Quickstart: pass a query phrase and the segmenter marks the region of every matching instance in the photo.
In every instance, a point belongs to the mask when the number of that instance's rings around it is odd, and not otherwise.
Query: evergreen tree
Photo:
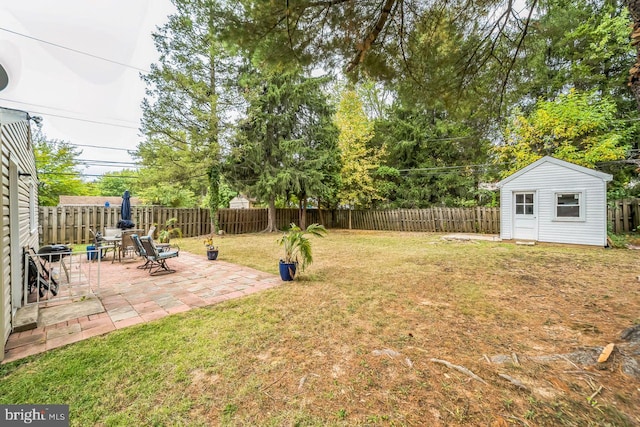
[[[422,110],[417,107],[402,107],[398,105],[390,110],[387,118],[376,123],[376,140],[386,145],[387,149],[383,167],[378,170],[379,188],[384,190],[385,207],[398,208],[420,208],[435,205],[457,206],[477,203],[476,199],[478,186],[482,173],[475,165],[482,164],[486,161],[488,142],[463,123],[458,123],[447,120],[446,113],[437,114]]]
[[[268,203],[269,213],[268,231],[276,231],[275,216],[275,198],[295,195],[301,204],[300,226],[304,227],[307,198],[328,198],[335,194],[339,167],[337,144],[337,131],[332,122],[333,110],[321,89],[326,79],[304,77],[299,70],[273,68],[264,70],[250,70],[243,80],[244,94],[247,104],[246,118],[241,121],[235,136],[231,142],[231,150],[225,170],[232,187]]]
[[[218,204],[221,118],[223,114],[224,94],[228,94],[221,83],[229,74],[229,58],[220,39],[220,29],[224,28],[222,2],[205,0],[172,0],[177,11],[154,35],[155,45],[160,54],[160,62],[151,66],[151,72],[142,78],[147,84],[147,96],[143,102],[142,129],[149,139],[139,146],[138,153],[144,166],[151,169],[151,174],[142,174],[142,178],[149,186],[152,180],[185,186],[202,197],[207,193],[213,220]]]

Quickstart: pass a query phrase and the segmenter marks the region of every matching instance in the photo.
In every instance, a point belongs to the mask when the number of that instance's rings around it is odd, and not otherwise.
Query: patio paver
[[[196,255],[181,250],[179,257],[171,259],[169,264],[176,272],[168,275],[150,276],[148,271],[135,268],[143,262],[139,259],[127,259],[120,263],[102,262],[100,266],[101,274],[100,288],[95,293],[103,309],[100,314],[79,309],[76,317],[68,315],[69,309],[65,307],[64,321],[46,325],[40,320],[36,329],[11,334],[7,343],[3,364],[8,362],[130,326],[159,319],[166,316],[252,294],[280,285],[280,278],[271,274],[219,260],[209,262],[204,255]],[[41,318],[51,319],[47,314],[48,307],[40,306]],[[49,305],[58,307],[63,303],[54,299]],[[70,299],[65,304],[74,304]]]

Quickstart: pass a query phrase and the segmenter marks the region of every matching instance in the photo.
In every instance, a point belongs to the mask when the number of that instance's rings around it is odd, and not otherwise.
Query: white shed
[[[587,168],[551,157],[546,156],[529,165],[499,182],[501,215],[500,237],[505,240],[514,239],[561,243],[606,246],[607,242],[607,183],[613,179],[611,175]]]
[[[240,194],[235,197],[231,199],[229,205],[230,209],[249,209],[253,207],[253,204],[255,200],[251,199],[244,195]]]
[[[36,168],[28,116],[26,112],[8,109],[0,107],[1,184],[2,190],[2,224],[0,230],[0,273],[2,277],[0,288],[0,360],[2,360],[6,341],[13,328],[13,321],[16,310],[22,306],[23,284],[23,247],[34,247],[37,251],[38,239],[37,182]]]

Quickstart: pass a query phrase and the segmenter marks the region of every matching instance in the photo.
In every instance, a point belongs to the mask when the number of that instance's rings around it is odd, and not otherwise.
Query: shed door
[[[515,192],[513,195],[513,224],[514,228],[513,233],[513,237],[516,239],[537,240],[538,237],[537,202],[536,192]]]

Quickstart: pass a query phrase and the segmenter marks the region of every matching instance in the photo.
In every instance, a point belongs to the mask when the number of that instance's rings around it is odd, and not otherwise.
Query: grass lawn
[[[138,325],[29,358],[0,366],[0,403],[69,403],[72,425],[430,425],[472,425],[495,426],[520,425],[637,425],[640,421],[640,382],[621,373],[616,352],[603,369],[583,368],[565,359],[543,361],[534,357],[571,353],[583,347],[601,346],[617,341],[620,331],[640,322],[639,252],[558,245],[517,246],[511,243],[445,241],[433,234],[331,230],[325,239],[313,238],[314,263],[296,280],[256,295]],[[220,259],[275,273],[281,249],[275,242],[278,235],[258,234],[219,237]],[[202,239],[181,239],[180,249],[200,253],[207,262]],[[467,368],[486,382],[431,360],[440,359]],[[524,383],[526,391],[498,376],[503,373]],[[515,354],[519,363],[510,358],[503,364],[494,356]]]

